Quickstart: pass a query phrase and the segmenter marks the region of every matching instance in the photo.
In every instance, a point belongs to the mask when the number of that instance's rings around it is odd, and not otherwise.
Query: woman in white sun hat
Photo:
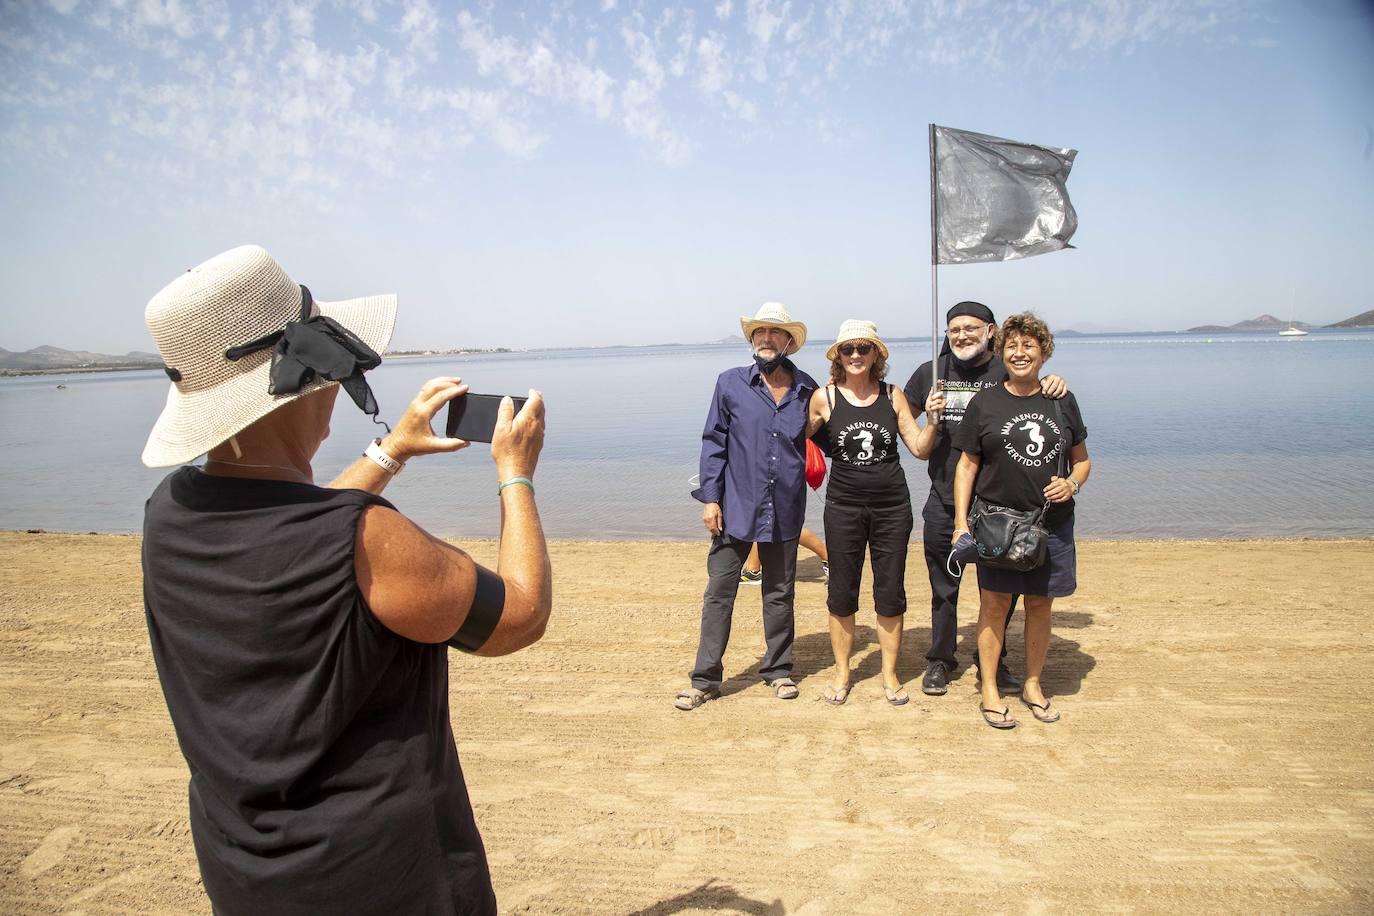
[[[888,350],[872,321],[848,319],[840,327],[836,341],[825,354],[831,362],[829,383],[811,396],[807,434],[823,429],[832,459],[824,513],[826,545],[829,552],[828,603],[831,641],[836,663],[836,675],[823,694],[827,704],[842,705],[850,693],[850,664],[865,548],[873,562],[873,589],[885,698],[894,706],[907,704],[909,697],[896,673],[906,602],[904,579],[908,544],[914,524],[907,482],[899,461],[898,438],[915,454],[919,431],[902,389],[882,381],[886,374]]]
[[[203,467],[179,467],[160,484],[146,505],[143,550],[145,610],[160,681],[190,774],[190,824],[205,889],[216,913],[423,912],[496,912],[483,843],[473,819],[449,721],[447,644],[485,656],[511,653],[541,638],[551,606],[551,573],[531,483],[543,441],[543,402],[535,391],[518,415],[504,402],[492,443],[503,515],[498,574],[476,566],[467,554],[427,534],[377,495],[411,457],[460,449],[466,442],[434,436],[430,424],[438,409],[468,389],[452,376],[428,381],[393,428],[327,487],[315,486],[310,461],[326,436],[338,389],[375,418],[379,411],[363,373],[378,364],[395,322],[394,295],[319,303],[259,246],[244,246],[219,255],[175,279],[149,302],[145,318],[174,385],[142,455],[149,467],[182,464],[207,453]]]

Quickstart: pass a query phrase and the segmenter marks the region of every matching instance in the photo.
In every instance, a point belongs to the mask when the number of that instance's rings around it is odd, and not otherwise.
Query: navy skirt
[[[1049,530],[1047,558],[1041,566],[1026,572],[992,567],[978,563],[978,582],[979,588],[1002,593],[1037,596],[1062,597],[1072,595],[1076,589],[1076,552],[1074,538],[1074,520],[1072,515],[1063,524]]]

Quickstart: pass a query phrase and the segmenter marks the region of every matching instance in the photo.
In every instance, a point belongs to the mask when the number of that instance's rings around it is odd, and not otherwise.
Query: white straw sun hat
[[[151,468],[186,463],[205,453],[280,406],[337,382],[316,378],[291,394],[269,394],[272,353],[270,346],[232,361],[226,357],[226,351],[283,330],[288,323],[302,318],[302,289],[263,248],[251,245],[235,248],[194,267],[167,285],[149,301],[144,320],[173,381],[164,408],[147,441],[141,460]],[[313,301],[309,314],[328,317],[353,333],[379,355],[387,347],[394,327],[397,300],[394,295],[379,295],[332,302]]]
[[[776,327],[788,333],[792,338],[792,345],[784,355],[789,355],[798,351],[804,345],[807,335],[807,329],[804,323],[793,321],[785,305],[778,302],[765,302],[753,318],[742,316],[740,320],[746,342],[751,342],[754,331],[761,327]]]
[[[848,319],[843,322],[838,332],[836,342],[829,347],[826,352],[826,358],[832,361],[836,358],[839,346],[849,341],[867,341],[873,343],[878,349],[885,360],[889,357],[889,352],[887,347],[879,337],[875,323],[870,321],[857,319]]]

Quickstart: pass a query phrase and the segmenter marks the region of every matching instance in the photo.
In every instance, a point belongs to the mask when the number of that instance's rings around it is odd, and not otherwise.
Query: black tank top
[[[216,477],[188,467],[167,476],[146,504],[143,551],[145,609],[154,658],[181,749],[190,768],[189,817],[203,882],[216,913],[496,913],[485,854],[460,769],[449,719],[447,647],[413,642],[391,632],[372,614],[358,591],[353,564],[355,532],[365,506],[390,504],[360,490],[335,490],[284,482]]]
[[[899,436],[890,385],[882,385],[877,399],[868,407],[858,407],[850,403],[837,388],[827,387],[826,392],[831,404],[831,415],[826,427],[832,465],[827,490],[827,501],[848,505],[887,506],[909,501],[909,493],[898,450]]]

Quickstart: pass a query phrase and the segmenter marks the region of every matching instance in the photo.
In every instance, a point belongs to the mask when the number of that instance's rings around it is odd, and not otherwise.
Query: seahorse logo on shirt
[[[851,423],[840,431],[836,439],[836,445],[842,452],[853,456],[842,460],[857,466],[864,466],[883,461],[888,459],[895,440],[893,432],[883,425],[869,420],[859,420]]]
[[[867,461],[874,457],[873,447],[874,437],[872,433],[866,430],[861,430],[853,434],[853,438],[857,440],[860,444],[860,451],[855,457],[855,461]]]
[[[1018,430],[1028,432],[1031,442],[1026,448],[1026,454],[1031,457],[1039,456],[1044,448],[1045,440],[1039,424],[1028,419]]]
[[[1038,412],[1023,412],[1004,422],[1000,429],[1004,450],[1012,460],[1026,467],[1040,467],[1055,462],[1062,448],[1068,447],[1061,426],[1050,418]]]

